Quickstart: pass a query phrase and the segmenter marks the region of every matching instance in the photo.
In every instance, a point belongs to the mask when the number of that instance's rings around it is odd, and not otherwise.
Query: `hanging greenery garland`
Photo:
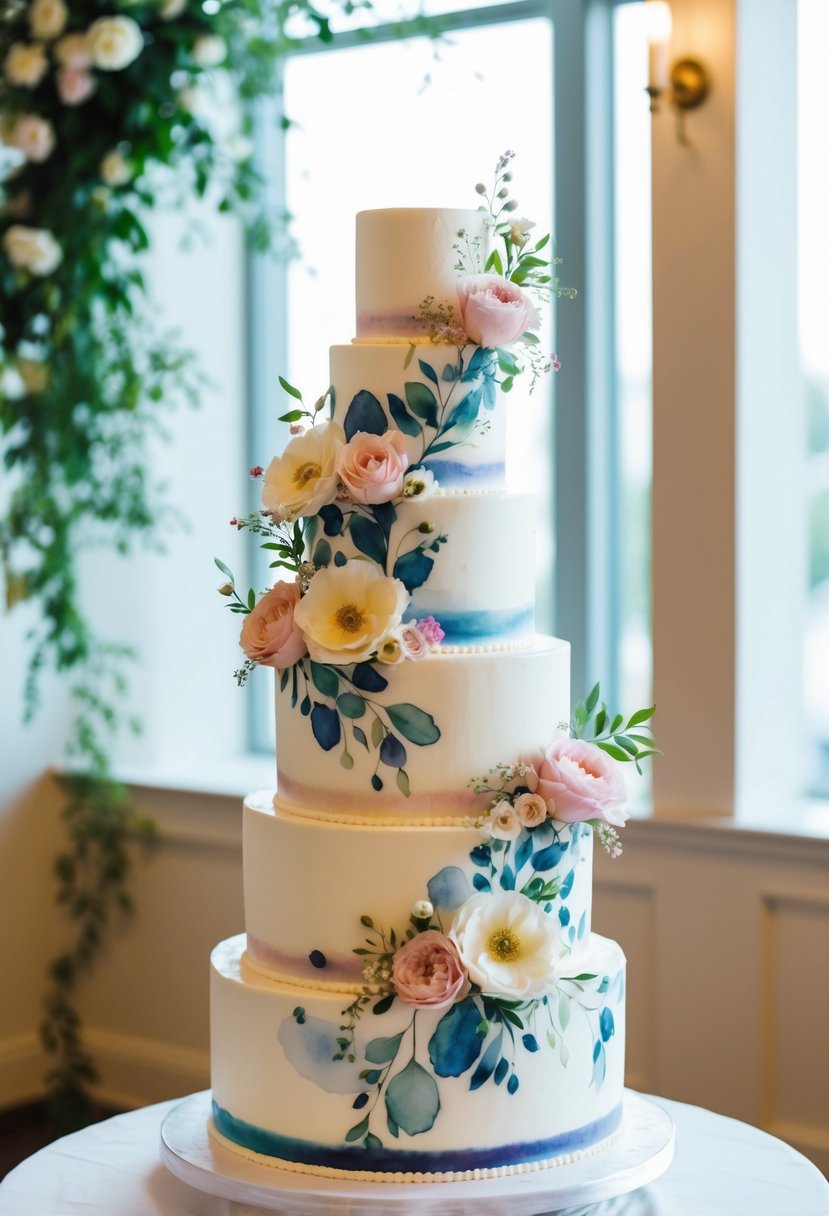
[[[47,667],[70,674],[74,712],[64,814],[68,842],[56,860],[58,899],[73,925],[67,947],[50,967],[41,1037],[54,1062],[47,1081],[58,1126],[63,1129],[86,1122],[95,1066],[84,1047],[73,995],[117,917],[131,908],[128,884],[133,840],[151,837],[151,825],[139,823],[123,788],[114,780],[109,759],[113,735],[132,723],[123,709],[128,648],[95,635],[83,608],[78,563],[83,550],[105,542],[126,554],[138,538],[151,539],[160,513],[159,490],[148,475],[147,444],[162,428],[163,410],[198,397],[199,377],[193,358],[156,322],[140,263],[150,241],[143,220],[157,204],[159,186],[213,200],[219,210],[240,216],[257,247],[268,244],[270,229],[261,209],[251,141],[254,105],[274,88],[274,66],[290,42],[292,27],[330,41],[329,18],[305,0],[33,0],[5,0],[0,9],[0,446],[6,473],[0,525],[0,563],[7,607],[35,600],[39,619],[30,632],[24,714],[37,710],[39,675]],[[234,105],[221,107],[224,129],[220,134],[211,123],[210,89],[232,84]],[[343,13],[371,4],[335,0]],[[227,111],[237,118],[228,130]]]

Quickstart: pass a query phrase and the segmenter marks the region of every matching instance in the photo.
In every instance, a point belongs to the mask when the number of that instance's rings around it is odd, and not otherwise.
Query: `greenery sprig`
[[[597,683],[585,699],[575,706],[569,727],[571,735],[593,743],[617,761],[634,764],[638,773],[642,774],[641,761],[649,757],[662,754],[655,746],[648,724],[656,711],[655,705],[635,711],[626,721],[623,714],[610,712],[600,697],[600,684]]]

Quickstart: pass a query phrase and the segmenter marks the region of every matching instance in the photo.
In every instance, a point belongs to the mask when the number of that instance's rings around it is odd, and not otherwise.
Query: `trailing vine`
[[[151,242],[144,221],[153,208],[196,195],[241,218],[257,248],[273,242],[274,225],[262,207],[251,139],[256,101],[273,90],[275,64],[290,42],[289,27],[330,41],[329,19],[308,0],[73,0],[1,0],[0,15],[0,446],[7,484],[0,521],[0,566],[8,611],[24,601],[36,603],[39,617],[29,633],[24,715],[28,721],[38,709],[40,676],[48,667],[68,675],[74,719],[67,756],[63,821],[67,838],[56,860],[57,898],[70,920],[69,942],[50,965],[41,1035],[52,1062],[46,1081],[59,1130],[87,1122],[95,1066],[85,1045],[74,995],[117,922],[132,909],[129,882],[136,841],[152,839],[152,826],[141,821],[113,774],[110,758],[114,737],[136,725],[124,710],[130,649],[96,633],[84,608],[79,559],[91,546],[108,545],[124,556],[141,540],[157,545],[163,495],[149,473],[148,444],[164,432],[163,411],[199,400],[200,379],[193,356],[155,318],[140,260]],[[345,13],[370,4],[336,0]],[[218,104],[215,97],[231,95],[232,105]]]

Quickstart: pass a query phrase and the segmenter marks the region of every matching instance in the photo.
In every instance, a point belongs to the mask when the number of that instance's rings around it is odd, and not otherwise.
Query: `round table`
[[[159,1160],[160,1127],[165,1116],[177,1103],[162,1103],[117,1116],[54,1142],[22,1163],[0,1183],[0,1216],[256,1216],[262,1209],[208,1195],[184,1184],[166,1170]],[[813,1164],[786,1144],[746,1124],[692,1106],[657,1098],[673,1119],[677,1127],[676,1156],[666,1175],[638,1191],[587,1208],[570,1209],[573,1216],[663,1216],[829,1216],[829,1184]]]

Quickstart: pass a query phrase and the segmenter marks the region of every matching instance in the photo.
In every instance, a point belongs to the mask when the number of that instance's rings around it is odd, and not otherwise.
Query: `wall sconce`
[[[649,96],[651,113],[658,113],[663,97],[676,112],[678,141],[683,144],[689,143],[685,132],[685,117],[688,111],[699,106],[707,97],[710,87],[709,76],[703,64],[694,58],[684,57],[676,60],[670,65],[669,55],[672,30],[672,16],[669,4],[663,0],[648,0],[644,7],[645,34],[649,47],[649,76],[646,90]]]

